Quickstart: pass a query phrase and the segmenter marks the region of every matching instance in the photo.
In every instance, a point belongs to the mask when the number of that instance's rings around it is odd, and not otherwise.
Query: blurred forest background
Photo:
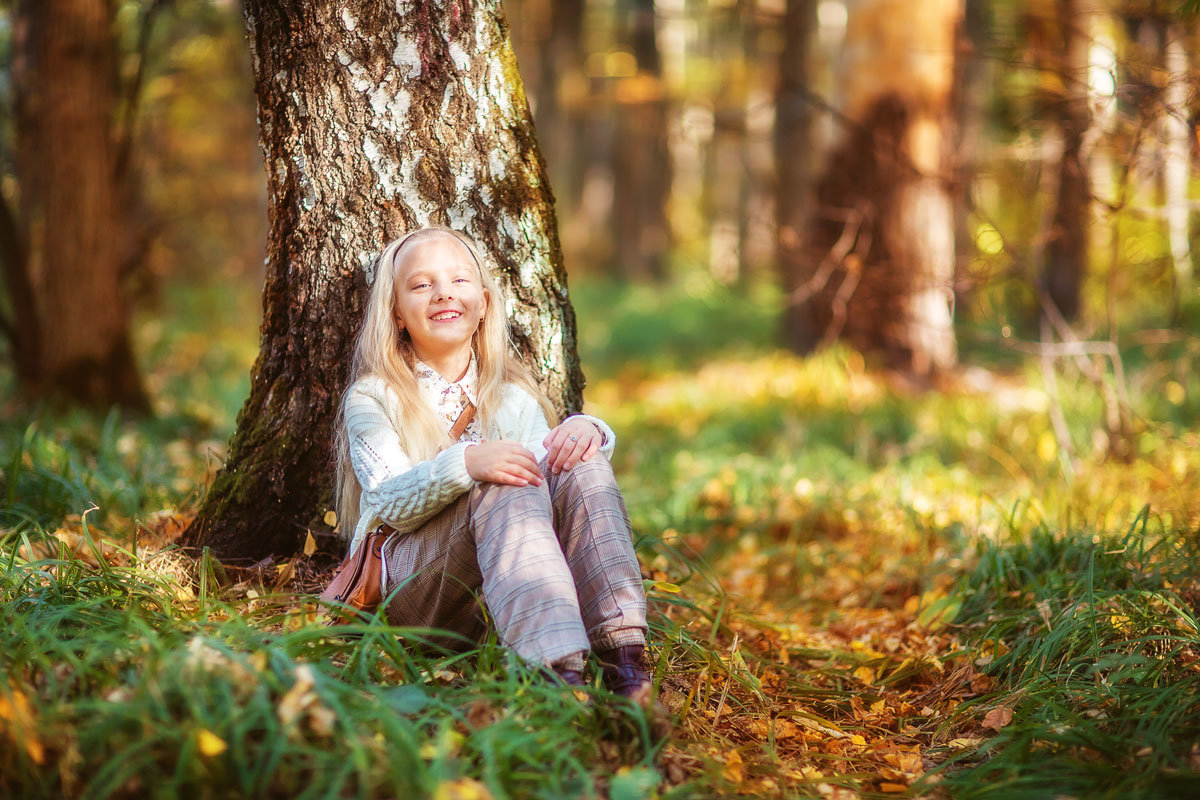
[[[504,6],[555,196],[567,266],[575,280],[662,284],[707,281],[744,293],[774,287],[767,313],[780,317],[778,342],[802,354],[842,337],[874,362],[926,378],[983,350],[1092,357],[1102,345],[1034,349],[1028,340],[1122,344],[1121,328],[1150,348],[1184,336],[1195,300],[1196,31],[1185,9],[1172,2],[943,2],[926,8],[881,2],[624,0],[616,2],[514,0]],[[62,77],[21,49],[21,25],[36,31],[43,6],[16,3],[2,17],[4,127],[2,132],[7,359],[34,395],[59,388],[81,399],[145,404],[136,366],[110,342],[104,369],[124,376],[107,388],[61,366],[97,343],[70,344],[53,320],[83,311],[115,317],[100,338],[123,336],[117,317],[154,312],[172,287],[207,285],[254,292],[261,285],[266,202],[244,25],[236,2],[155,1],[114,3],[109,19],[96,3],[88,84],[75,80],[93,124],[109,126],[113,148],[78,163],[106,162],[113,186],[83,199],[69,190],[78,168],[62,156],[85,146],[50,99]],[[58,283],[59,263],[87,259],[95,272],[117,271],[120,281]],[[1174,374],[1172,385],[1186,390],[1192,376]]]
[[[312,636],[312,597],[337,550],[335,514],[301,534],[304,547],[243,568],[171,550],[225,456],[259,345],[268,201],[245,20],[235,0],[0,1],[0,528],[0,794],[138,796],[150,785],[185,794],[199,782],[235,793],[359,792],[454,798],[537,796],[681,797],[747,793],[769,796],[1174,797],[1194,795],[1200,776],[1200,584],[1195,537],[1200,529],[1200,291],[1200,35],[1194,1],[1110,0],[505,0],[504,10],[555,198],[591,411],[609,419],[621,440],[616,457],[650,593],[655,684],[677,727],[671,741],[656,739],[641,712],[600,703],[571,708],[491,646],[460,660],[414,655],[377,621],[358,642]]]

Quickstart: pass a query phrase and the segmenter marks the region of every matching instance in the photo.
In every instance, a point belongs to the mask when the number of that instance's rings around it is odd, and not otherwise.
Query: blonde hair
[[[506,384],[516,384],[537,399],[550,425],[556,414],[527,365],[517,357],[510,334],[501,287],[470,238],[453,229],[435,224],[414,230],[386,246],[379,256],[361,330],[357,338],[349,378],[336,421],[335,440],[337,463],[335,495],[341,536],[351,537],[358,523],[361,488],[350,460],[350,443],[345,419],[346,402],[356,382],[369,377],[379,378],[397,396],[396,413],[388,418],[404,449],[414,462],[430,459],[449,444],[447,431],[420,394],[414,372],[416,356],[410,338],[396,325],[395,312],[396,277],[406,251],[413,244],[440,236],[454,239],[466,249],[478,270],[489,304],[472,341],[478,376],[477,415],[486,439],[496,435],[495,416],[502,403]]]

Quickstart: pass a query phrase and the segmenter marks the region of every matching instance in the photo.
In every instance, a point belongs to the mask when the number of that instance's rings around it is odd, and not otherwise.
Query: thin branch
[[[834,269],[842,264],[857,240],[864,217],[857,209],[851,209],[846,212],[846,224],[838,240],[825,256],[811,278],[786,296],[784,302],[790,306],[799,305],[806,302],[815,294],[826,286]]]
[[[116,140],[116,154],[114,174],[119,181],[125,173],[131,152],[137,113],[142,99],[142,86],[144,82],[149,44],[155,18],[172,0],[152,0],[142,16],[136,48],[138,63],[136,72],[126,88],[120,130]]]

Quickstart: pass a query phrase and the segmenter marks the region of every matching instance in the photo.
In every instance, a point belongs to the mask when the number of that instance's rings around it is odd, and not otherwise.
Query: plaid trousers
[[[414,532],[392,535],[383,545],[388,595],[385,612],[390,624],[443,629],[477,642],[488,630],[477,593],[480,588],[501,641],[530,663],[581,669],[587,648],[599,650],[646,643],[646,600],[627,511],[607,458],[595,457],[555,476],[545,460],[541,464],[545,480],[541,486],[515,486],[481,481]]]

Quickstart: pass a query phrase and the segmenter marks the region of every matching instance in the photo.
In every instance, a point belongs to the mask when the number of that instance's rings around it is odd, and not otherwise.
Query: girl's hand
[[[548,452],[548,463],[553,473],[557,474],[564,470],[569,470],[580,462],[589,460],[598,450],[602,442],[602,438],[598,429],[591,422],[581,418],[570,418],[552,430],[542,441]]]
[[[540,485],[543,478],[540,467],[533,453],[515,441],[498,440],[478,444],[467,448],[465,456],[466,467],[469,475],[477,481],[490,482],[519,486]]]

